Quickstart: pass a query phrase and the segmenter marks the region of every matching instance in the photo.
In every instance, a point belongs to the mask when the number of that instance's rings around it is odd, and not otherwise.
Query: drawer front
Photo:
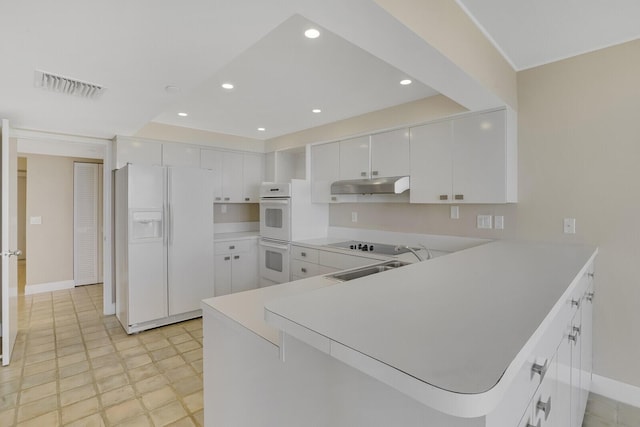
[[[295,259],[291,261],[291,275],[303,278],[311,277],[316,276],[321,274],[318,264],[317,264],[299,260]]]
[[[306,247],[291,245],[291,253],[292,259],[296,259],[298,260],[305,261],[318,264],[318,249],[311,249]]]
[[[319,251],[318,256],[318,264],[339,270],[354,268],[378,262],[382,260],[336,253],[327,251]]]
[[[257,248],[257,240],[252,239],[250,240],[226,241],[222,242],[215,242],[215,254],[234,253],[245,253]]]

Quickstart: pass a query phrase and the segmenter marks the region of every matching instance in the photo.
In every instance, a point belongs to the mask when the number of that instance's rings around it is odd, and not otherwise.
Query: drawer
[[[319,251],[318,256],[318,264],[323,266],[341,270],[353,268],[371,264],[383,261],[379,259],[362,257],[326,251]]]
[[[240,253],[249,252],[254,249],[257,249],[257,240],[253,239],[244,239],[246,240],[231,241],[215,242],[215,254],[236,253]]]
[[[296,259],[298,260],[305,261],[317,264],[318,262],[318,250],[300,246],[292,245],[291,248],[291,255],[292,259]]]
[[[323,274],[320,269],[320,266],[317,264],[304,261],[296,260],[291,260],[291,275],[303,278],[311,277]]]

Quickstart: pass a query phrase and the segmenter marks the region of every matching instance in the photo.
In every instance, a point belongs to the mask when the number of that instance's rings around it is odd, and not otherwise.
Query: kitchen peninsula
[[[210,426],[423,426],[427,425],[516,427],[549,423],[566,426],[580,426],[591,377],[591,303],[593,299],[593,264],[598,249],[583,246],[497,241],[349,282],[336,282],[322,276],[204,301],[205,421]]]

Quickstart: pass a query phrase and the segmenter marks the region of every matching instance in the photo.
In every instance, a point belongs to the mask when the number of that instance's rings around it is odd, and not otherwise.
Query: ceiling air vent
[[[102,86],[97,84],[85,82],[54,74],[48,73],[43,71],[35,70],[35,86],[41,88],[60,93],[93,99],[99,97],[106,89]]]

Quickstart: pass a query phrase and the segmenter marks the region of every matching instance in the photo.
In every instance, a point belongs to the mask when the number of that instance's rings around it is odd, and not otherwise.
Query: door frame
[[[11,136],[17,139],[17,146],[18,156],[32,154],[99,159],[103,159],[103,277],[103,311],[105,315],[115,314],[115,296],[113,282],[112,244],[113,240],[112,219],[112,175],[113,155],[113,139],[97,138],[55,134],[46,132],[12,129]]]

